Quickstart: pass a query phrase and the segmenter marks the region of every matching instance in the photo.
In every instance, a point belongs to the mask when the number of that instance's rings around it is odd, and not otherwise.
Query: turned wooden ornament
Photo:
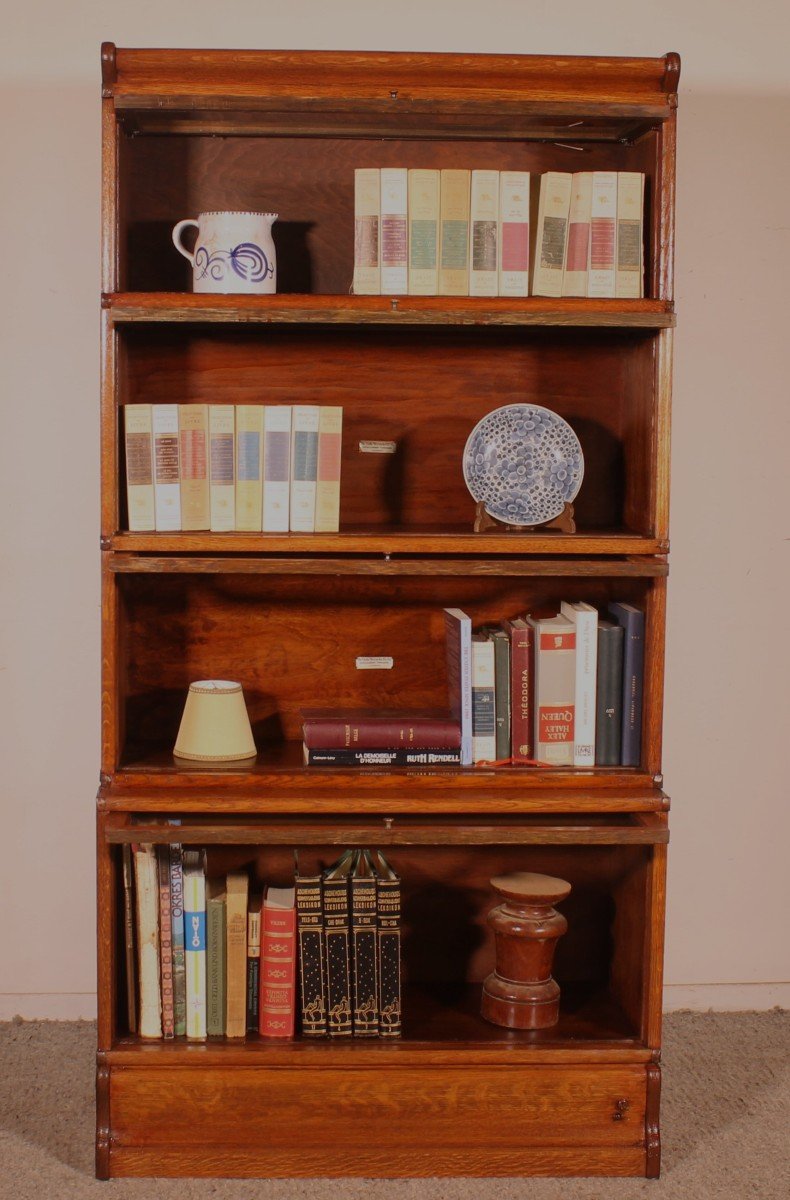
[[[556,942],[567,931],[567,919],[552,906],[568,896],[572,885],[561,879],[527,871],[493,878],[490,884],[503,902],[490,912],[487,919],[495,934],[496,969],[484,980],[481,1009],[483,1017],[497,1025],[515,1029],[543,1029],[556,1024],[559,1017],[560,988],[551,975]]]

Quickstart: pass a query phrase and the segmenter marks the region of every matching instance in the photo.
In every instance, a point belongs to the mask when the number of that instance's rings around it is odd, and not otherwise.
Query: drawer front
[[[114,1067],[110,1074],[111,1147],[182,1148],[257,1148],[277,1157],[292,1151],[317,1164],[333,1156],[350,1162],[355,1156],[436,1152],[479,1153],[514,1164],[519,1152],[531,1147],[644,1148],[646,1079],[644,1066],[477,1066],[473,1069],[426,1065],[420,1068],[399,1066],[299,1069],[246,1066],[210,1069],[186,1067]]]

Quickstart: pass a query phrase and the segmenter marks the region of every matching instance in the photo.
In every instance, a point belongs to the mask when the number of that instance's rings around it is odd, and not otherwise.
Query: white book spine
[[[539,199],[533,271],[533,296],[561,297],[568,242],[568,221],[572,181],[571,173],[547,172],[540,177]]]
[[[376,168],[355,169],[355,212],[353,289],[355,294],[379,294],[381,290],[380,219],[380,170]]]
[[[315,528],[315,514],[319,425],[320,411],[318,406],[293,406],[292,425],[291,464],[290,528],[294,532],[313,532]]]
[[[487,638],[477,637],[472,639],[472,707],[473,763],[496,761],[495,659],[493,642]]]
[[[181,514],[178,404],[152,405],[152,420],[154,451],[155,509],[156,531],[161,532],[181,531]]]
[[[409,249],[408,291],[412,295],[436,295],[438,291],[439,194],[440,174],[438,169],[410,169],[408,173],[408,209]]]
[[[381,295],[405,295],[408,291],[408,168],[381,168]]]
[[[501,172],[500,177],[500,213],[498,251],[498,295],[523,298],[529,294],[529,241],[530,203],[530,175],[526,172]]]
[[[236,407],[235,420],[236,427],[235,436],[236,455],[235,472],[235,523],[237,531],[260,532],[262,527],[262,464],[264,413],[264,405],[240,405]]]
[[[564,602],[560,605],[562,614],[574,622],[576,629],[576,680],[574,722],[574,765],[581,767],[595,766],[596,701],[597,667],[598,614],[596,609],[589,605]]]
[[[643,294],[643,205],[644,175],[636,172],[620,172],[618,176],[617,195],[617,226],[616,249],[615,294],[617,298],[640,298]]]
[[[591,172],[579,172],[573,174],[569,215],[568,240],[562,294],[566,297],[587,297],[588,276],[592,182],[593,177]]]
[[[143,404],[130,404],[123,407],[125,434],[125,460],[127,491],[127,526],[130,531],[152,531],[156,528],[155,517],[152,420],[151,405]]]
[[[617,201],[617,172],[612,172],[593,172],[591,207],[590,253],[587,297],[610,298],[615,297],[615,257]]]
[[[136,848],[134,854],[136,893],[140,1012],[139,1028],[142,1038],[157,1038],[162,1036],[160,977],[159,908],[158,872],[155,848],[151,845],[143,845]]]
[[[263,510],[262,529],[266,532],[289,532],[292,406],[288,405],[266,405],[264,417]]]
[[[209,473],[210,495],[210,528],[212,532],[231,532],[235,530],[235,414],[233,405],[209,405]]]
[[[500,177],[498,171],[473,170],[471,178],[470,225],[470,244],[469,257],[470,273],[469,296],[496,296],[498,288],[498,266],[499,198]]]
[[[461,743],[461,765],[471,765],[473,760],[472,707],[472,638],[470,617],[459,609],[444,609],[447,642],[448,674],[451,708],[460,725]]]
[[[186,1036],[192,1040],[205,1040],[207,1035],[206,956],[206,918],[205,871],[199,853],[184,851],[183,892],[185,935],[186,1011]]]

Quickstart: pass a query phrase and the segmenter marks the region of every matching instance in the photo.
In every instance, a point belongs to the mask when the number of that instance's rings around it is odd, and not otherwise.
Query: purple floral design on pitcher
[[[200,272],[199,278],[209,277],[218,282],[225,278],[228,265],[243,281],[257,283],[273,276],[275,267],[269,264],[267,256],[259,246],[251,242],[246,242],[233,247],[229,252],[220,250],[210,254],[205,246],[198,247],[195,253],[195,269]]]

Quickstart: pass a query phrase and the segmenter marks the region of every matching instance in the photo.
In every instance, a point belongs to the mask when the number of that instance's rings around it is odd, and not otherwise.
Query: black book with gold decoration
[[[351,878],[352,985],[353,1013],[353,1032],[355,1037],[367,1037],[378,1036],[377,953],[377,901],[376,880],[369,852],[365,850],[358,850],[355,855]]]
[[[327,1032],[325,973],[325,937],[321,874],[303,875],[299,869],[298,856],[295,852],[295,880],[300,979],[301,1029],[304,1036],[325,1036]]]
[[[355,854],[354,850],[347,850],[333,867],[324,874],[323,885],[323,899],[326,961],[325,965],[327,1022],[329,1037],[350,1037],[353,1032],[349,932],[349,876],[353,867]]]
[[[401,880],[381,853],[377,850],[374,862],[376,877],[378,949],[378,980],[379,1036],[384,1037],[399,1037],[401,1033],[401,955],[400,936],[401,914]]]

